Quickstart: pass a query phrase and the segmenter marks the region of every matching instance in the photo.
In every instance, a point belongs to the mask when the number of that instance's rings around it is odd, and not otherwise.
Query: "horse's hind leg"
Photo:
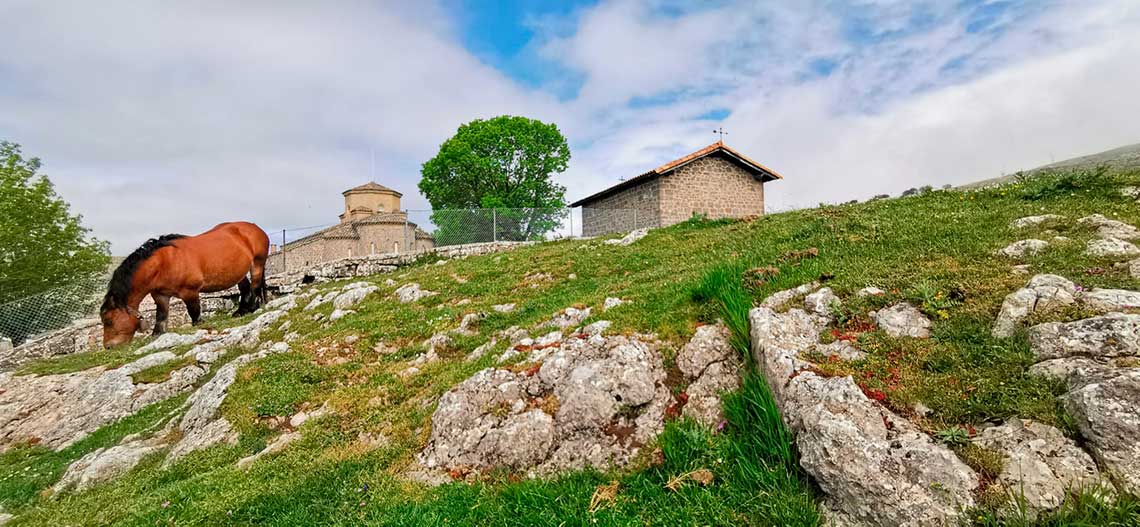
[[[265,268],[266,258],[259,255],[254,258],[250,273],[252,288],[250,304],[250,311],[255,311],[267,302],[267,290],[265,280]]]
[[[248,278],[243,277],[238,286],[240,293],[238,310],[232,315],[238,317],[253,311],[251,307],[253,300],[251,292],[251,285]]]
[[[163,295],[156,292],[151,294],[156,306],[155,322],[153,330],[153,335],[160,335],[166,331],[166,322],[168,318],[169,310],[169,303],[170,297],[167,295]]]

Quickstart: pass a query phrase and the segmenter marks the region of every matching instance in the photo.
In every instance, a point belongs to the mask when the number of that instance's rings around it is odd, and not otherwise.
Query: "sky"
[[[724,126],[726,143],[786,177],[765,187],[769,211],[858,199],[919,186],[965,183],[1140,141],[1140,3],[1133,0],[1021,1],[800,0],[787,2],[630,0],[596,1],[507,0],[158,2],[1,0],[0,44],[0,136],[43,160],[45,172],[97,236],[111,241],[113,254],[126,253],[150,236],[170,232],[196,233],[224,220],[252,220],[267,230],[334,223],[343,206],[341,190],[372,180],[401,191],[406,209],[429,208],[417,189],[420,166],[466,121],[506,114],[521,115],[557,124],[571,146],[570,168],[556,177],[573,201],[716,141],[713,129]]]

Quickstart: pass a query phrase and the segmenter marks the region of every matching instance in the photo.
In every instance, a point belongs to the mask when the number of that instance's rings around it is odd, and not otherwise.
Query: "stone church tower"
[[[344,191],[345,211],[339,216],[341,224],[367,218],[379,213],[400,211],[402,194],[394,190],[373,182],[370,182]]]

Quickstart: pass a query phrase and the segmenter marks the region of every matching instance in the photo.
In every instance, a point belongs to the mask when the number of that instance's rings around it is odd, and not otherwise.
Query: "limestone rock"
[[[293,295],[285,295],[269,302],[263,307],[267,310],[280,310],[289,311],[295,308],[297,304],[297,297]]]
[[[442,396],[433,415],[430,440],[418,460],[427,471],[458,470],[481,470],[501,467],[538,474],[545,474],[591,466],[603,469],[627,463],[636,454],[640,445],[656,436],[663,427],[664,411],[673,398],[664,384],[665,373],[654,343],[620,336],[594,339],[571,338],[552,350],[536,372],[531,370],[516,373],[505,369],[484,369]]]
[[[626,246],[630,245],[644,237],[648,234],[648,228],[643,228],[641,229],[637,229],[630,232],[622,238],[605,240],[605,245],[613,245]]]
[[[1137,403],[1140,399],[1140,369],[1133,369],[1107,381],[1089,384],[1062,397],[1066,410],[1073,416],[1082,435],[1087,440],[1092,452],[1106,469],[1120,482],[1121,490],[1132,493],[1140,493],[1140,415],[1137,411]]]
[[[489,351],[493,349],[497,343],[497,341],[493,336],[490,340],[478,346],[466,356],[465,360],[469,362],[477,360],[483,356]]]
[[[332,291],[322,295],[318,295],[311,300],[303,309],[303,311],[309,311],[317,308],[324,304],[330,302],[340,294],[340,291]]]
[[[1136,278],[1140,279],[1140,258],[1129,261],[1128,264],[1129,273],[1132,278]]]
[[[738,389],[740,385],[741,362],[737,353],[729,343],[730,331],[721,323],[699,327],[693,337],[676,356],[677,365],[690,383],[687,390],[688,400],[682,411],[683,415],[690,417],[707,426],[715,426],[724,418],[721,403],[721,394]]]
[[[509,313],[515,310],[516,306],[514,303],[503,304],[493,305],[492,308],[495,311],[501,313]]]
[[[625,303],[622,299],[614,297],[608,297],[604,300],[603,307],[603,311],[608,311],[608,310],[621,305]]]
[[[81,492],[97,484],[120,476],[127,473],[139,463],[142,459],[163,449],[162,445],[147,441],[137,441],[106,448],[99,448],[85,455],[71,464],[58,482],[52,488],[55,493],[70,491]]]
[[[872,286],[868,286],[861,289],[856,292],[856,297],[881,296],[887,293],[885,291],[877,287]]]
[[[776,310],[783,308],[790,301],[798,296],[805,295],[820,287],[820,283],[815,281],[794,288],[774,293],[763,300],[760,306]]]
[[[1095,310],[1102,312],[1121,311],[1129,309],[1140,308],[1140,292],[1127,290],[1094,288],[1090,291],[1084,293],[1081,298],[1082,303]]]
[[[811,370],[811,365],[796,356],[818,345],[819,335],[829,318],[794,309],[779,314],[767,306],[750,310],[752,352],[771,389],[785,421],[796,436],[796,444],[801,453],[801,466],[812,475],[825,493],[829,504],[850,521],[878,525],[939,525],[952,523],[960,510],[973,506],[973,491],[977,486],[977,475],[947,449],[937,444],[907,421],[867,398],[850,377],[822,378]]]
[[[131,375],[155,364],[167,361],[174,354],[160,351],[114,370],[95,369],[65,374],[40,376],[0,374],[0,452],[14,444],[31,441],[53,449],[64,448],[104,425],[133,413],[145,406],[185,391],[204,373],[205,369],[195,365],[175,371],[166,382],[147,384],[134,384]]]
[[[1013,228],[1024,228],[1038,225],[1047,222],[1064,219],[1064,217],[1056,214],[1043,214],[1045,215],[1030,216],[1017,219],[1010,223]]]
[[[831,314],[833,306],[837,306],[841,305],[841,301],[829,287],[825,287],[805,296],[805,309],[818,315],[828,316]]]
[[[1038,360],[1077,356],[1105,358],[1140,355],[1140,315],[1112,313],[1067,323],[1057,322],[1043,323],[1030,328],[1029,335],[1031,349]]]
[[[1098,236],[1102,238],[1109,239],[1129,240],[1140,238],[1140,229],[1126,223],[1110,219],[1098,213],[1078,219],[1079,224],[1091,226],[1097,229]]]
[[[1070,390],[1079,388],[1094,382],[1099,382],[1113,378],[1125,372],[1125,369],[1114,367],[1110,364],[1083,357],[1066,357],[1062,358],[1048,359],[1037,363],[1030,367],[1029,372],[1034,375],[1053,378],[1065,381]]]
[[[351,288],[346,287],[345,291],[338,295],[333,300],[334,308],[340,310],[347,310],[351,307],[359,303],[366,297],[379,289],[376,285],[365,285]]]
[[[1047,311],[1073,304],[1076,300],[1077,287],[1074,283],[1060,276],[1047,274],[1040,274],[1033,277],[1025,287],[1005,297],[991,333],[995,336],[1002,338],[1012,336],[1024,320],[1034,313]]]
[[[1012,258],[1018,258],[1027,255],[1034,255],[1042,251],[1049,245],[1047,241],[1036,239],[1027,239],[1014,242],[996,252],[997,254]]]
[[[564,330],[581,324],[583,320],[589,317],[592,308],[587,307],[583,309],[578,309],[573,307],[569,307],[561,312],[553,316],[551,320],[546,323],[547,326],[552,326]]]
[[[904,302],[881,309],[870,314],[878,326],[888,334],[894,337],[903,337],[926,338],[930,336],[930,330],[931,322],[916,308],[910,304]]]
[[[1140,255],[1140,249],[1133,244],[1123,240],[1112,238],[1090,240],[1087,244],[1085,254],[1098,257],[1115,258],[1121,258],[1134,257]]]
[[[593,337],[594,336],[599,336],[609,328],[612,324],[612,322],[607,320],[600,320],[583,327],[580,332],[587,336]]]
[[[980,446],[1001,453],[1005,459],[1004,467],[998,478],[1005,487],[1024,499],[1024,504],[1033,512],[1047,511],[1059,507],[1071,490],[1083,489],[1105,484],[1092,458],[1058,429],[1038,422],[1022,419],[1012,419],[1000,425],[982,430],[974,442]]]
[[[815,347],[815,352],[819,353],[825,356],[834,356],[843,360],[852,361],[861,360],[867,357],[867,353],[859,349],[848,341],[844,340],[837,340],[825,345],[819,345]]]
[[[469,313],[463,316],[456,331],[461,334],[466,335],[474,335],[478,333],[478,326],[481,321],[487,317],[485,313],[478,312],[476,313]]]
[[[394,293],[396,297],[400,302],[405,303],[414,302],[426,297],[432,296],[438,293],[421,289],[419,283],[409,283],[398,288]]]
[[[331,321],[335,321],[340,319],[348,315],[356,313],[356,311],[350,309],[348,310],[344,310],[337,308],[329,315],[328,319]]]
[[[265,350],[240,356],[218,369],[213,378],[192,394],[187,400],[188,409],[178,422],[177,427],[182,437],[173,447],[164,462],[168,464],[191,452],[221,443],[237,441],[237,433],[229,422],[219,414],[219,409],[227,393],[229,386],[234,382],[238,368],[247,363],[268,355],[271,350]]]
[[[301,437],[301,433],[293,431],[282,434],[269,441],[261,451],[241,459],[237,463],[237,468],[247,468],[263,456],[282,451],[288,445]]]
[[[199,330],[189,334],[167,333],[162,334],[153,341],[141,347],[135,351],[135,355],[141,355],[178,346],[195,344],[202,340],[207,338],[208,332],[204,330]]]

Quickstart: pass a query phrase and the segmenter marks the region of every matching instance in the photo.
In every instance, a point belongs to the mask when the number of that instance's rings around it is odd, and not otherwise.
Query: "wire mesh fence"
[[[78,319],[96,315],[106,288],[105,277],[101,276],[83,277],[72,284],[55,288],[0,305],[0,338],[7,339],[17,346],[33,336],[53,331],[67,326]]]

